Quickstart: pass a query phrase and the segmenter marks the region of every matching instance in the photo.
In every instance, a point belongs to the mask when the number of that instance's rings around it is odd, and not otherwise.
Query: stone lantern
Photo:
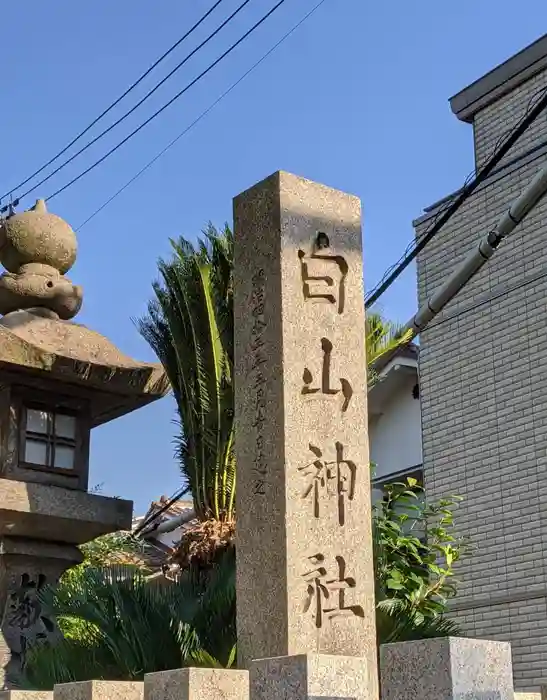
[[[6,270],[0,278],[0,602],[2,621],[0,636],[0,686],[8,687],[21,668],[29,644],[52,633],[53,625],[43,614],[36,594],[43,585],[56,581],[66,569],[82,560],[77,546],[103,534],[131,527],[132,502],[88,493],[90,430],[164,396],[169,385],[160,365],[140,363],[124,355],[102,335],[71,321],[82,306],[82,289],[64,276],[76,260],[77,246],[75,234],[66,222],[49,212],[41,199],[32,209],[0,222],[0,261]]]

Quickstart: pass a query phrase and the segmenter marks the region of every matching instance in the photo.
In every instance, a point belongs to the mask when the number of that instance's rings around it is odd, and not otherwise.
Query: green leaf
[[[399,581],[393,578],[389,578],[387,582],[387,587],[391,590],[403,590],[404,588],[403,584]]]

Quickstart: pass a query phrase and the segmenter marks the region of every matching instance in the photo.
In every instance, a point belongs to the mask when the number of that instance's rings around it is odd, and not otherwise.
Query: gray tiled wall
[[[512,642],[516,689],[534,690],[547,681],[547,202],[543,201],[480,273],[421,337],[420,360],[424,466],[427,493],[434,498],[452,492],[465,497],[456,514],[460,532],[470,538],[476,551],[458,570],[462,582],[454,613],[465,634]],[[506,159],[522,156],[520,162],[489,180],[425,249],[418,259],[419,300],[421,304],[496,220],[547,159],[547,154],[535,153],[532,161],[526,153],[547,138],[546,113]],[[521,116],[534,92],[547,82],[547,73],[541,73],[477,115],[474,124],[476,156],[479,164],[489,155],[499,136]],[[417,235],[423,233],[431,223],[431,218],[416,223]]]

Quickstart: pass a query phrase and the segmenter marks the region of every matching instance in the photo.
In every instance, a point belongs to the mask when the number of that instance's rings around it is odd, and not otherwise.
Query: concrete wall
[[[398,385],[383,408],[382,414],[374,419],[369,427],[369,435],[371,460],[376,466],[374,478],[382,478],[390,474],[413,468],[422,463],[421,425],[420,399],[413,399],[412,391],[416,383],[416,377],[406,376],[403,382]]]
[[[441,321],[421,335],[420,374],[426,492],[434,498],[453,492],[466,498],[457,513],[461,533],[470,536],[476,552],[460,567],[461,589],[454,612],[466,635],[512,641],[516,689],[534,690],[547,681],[547,204],[545,200],[447,309]],[[516,164],[491,177],[418,257],[419,301],[423,302],[501,214],[542,165],[547,165],[547,147],[525,155],[547,139],[547,117],[545,113],[510,157],[521,156]],[[547,73],[543,72],[474,115],[475,149],[480,162],[502,133],[519,119],[539,85],[547,85]],[[432,219],[417,223],[417,234],[424,232]]]

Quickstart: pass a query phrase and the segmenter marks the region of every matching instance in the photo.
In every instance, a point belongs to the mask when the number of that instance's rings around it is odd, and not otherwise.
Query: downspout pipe
[[[455,269],[444,283],[440,285],[405,326],[404,338],[409,342],[427,327],[430,323],[458,293],[480,270],[494,254],[503,239],[510,235],[543,198],[547,192],[547,166],[535,176],[531,182],[506,212],[502,215],[494,228],[488,233],[481,240]]]

